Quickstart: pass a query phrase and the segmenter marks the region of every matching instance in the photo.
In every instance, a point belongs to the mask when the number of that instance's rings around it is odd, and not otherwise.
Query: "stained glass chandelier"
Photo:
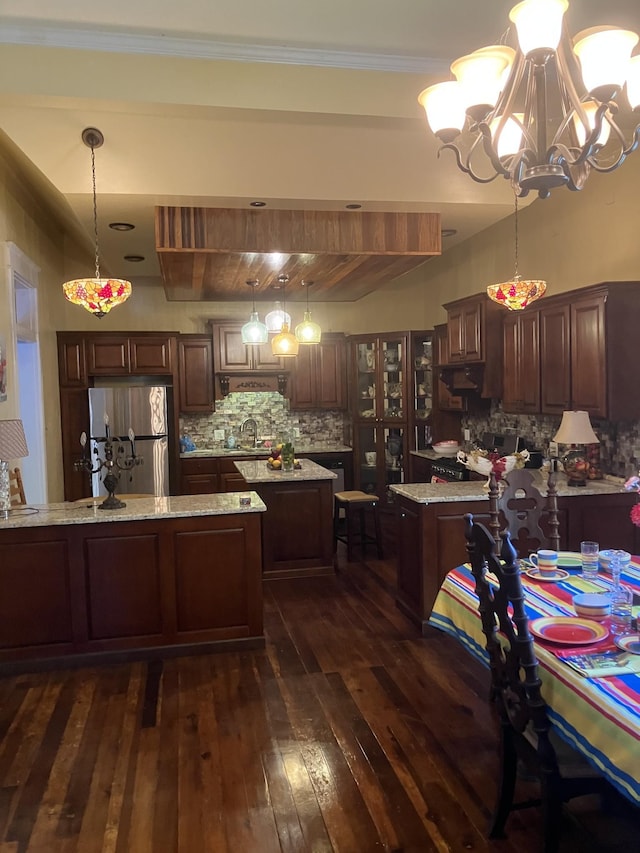
[[[129,298],[132,289],[130,281],[121,279],[101,278],[100,274],[95,165],[95,149],[101,147],[104,142],[104,135],[97,128],[85,128],[82,133],[82,141],[91,151],[94,237],[95,241],[95,277],[77,279],[65,282],[62,287],[67,300],[86,309],[97,317],[102,318],[114,307],[121,304]]]
[[[516,193],[515,198],[514,220],[515,236],[515,270],[513,278],[509,281],[487,286],[487,295],[495,302],[504,306],[510,310],[522,310],[539,298],[543,296],[546,290],[546,282],[541,280],[530,280],[522,279],[518,271],[518,197]]]

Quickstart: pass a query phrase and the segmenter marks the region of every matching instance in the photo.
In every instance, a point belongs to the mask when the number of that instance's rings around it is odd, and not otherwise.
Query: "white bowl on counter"
[[[439,455],[445,456],[449,456],[456,455],[460,449],[460,445],[458,443],[446,442],[442,442],[433,445],[432,448],[435,453]]]

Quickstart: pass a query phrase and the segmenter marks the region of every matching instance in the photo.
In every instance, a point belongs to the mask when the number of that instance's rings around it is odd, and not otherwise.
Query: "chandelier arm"
[[[613,171],[619,167],[624,161],[628,155],[637,149],[640,142],[640,124],[634,129],[633,139],[630,145],[620,152],[618,159],[613,163],[608,166],[599,165],[594,159],[589,161],[592,168],[596,171],[603,173],[608,173]]]
[[[479,183],[486,184],[491,182],[502,173],[502,169],[491,177],[483,178],[476,173],[471,166],[470,162],[470,157],[480,137],[478,137],[474,142],[471,150],[466,158],[466,165],[463,160],[460,150],[454,143],[447,143],[441,146],[438,152],[438,156],[442,150],[447,149],[452,150],[455,156],[457,165],[460,170],[471,177],[475,181]]]

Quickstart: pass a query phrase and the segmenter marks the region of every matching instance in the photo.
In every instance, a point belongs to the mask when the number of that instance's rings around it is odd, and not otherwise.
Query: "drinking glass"
[[[582,574],[582,578],[586,580],[593,580],[597,578],[598,574],[598,563],[599,543],[591,541],[582,541],[580,544],[581,554]]]
[[[630,558],[629,553],[621,550],[614,550],[609,553],[611,558],[610,567],[613,580],[613,588],[611,594],[611,611],[609,625],[612,634],[617,635],[629,633],[632,627],[632,615],[633,593],[631,589],[620,585],[620,579],[621,567],[625,561],[627,565]]]

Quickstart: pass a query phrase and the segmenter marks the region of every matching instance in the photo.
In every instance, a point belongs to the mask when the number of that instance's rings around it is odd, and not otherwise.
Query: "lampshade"
[[[306,310],[304,313],[303,321],[296,326],[295,331],[295,336],[299,343],[307,345],[316,344],[320,343],[322,333],[321,328],[318,324],[311,320],[311,316],[309,306],[309,288],[314,282],[302,280],[301,284],[306,288]]]
[[[272,353],[280,357],[292,357],[297,355],[299,351],[299,340],[290,332],[288,322],[284,322],[281,330],[272,340]]]
[[[63,284],[63,291],[67,300],[84,308],[99,318],[103,317],[114,307],[121,304],[129,298],[132,290],[131,283],[124,279],[100,278],[97,209],[95,163],[95,149],[102,146],[104,142],[104,137],[100,130],[93,128],[85,128],[82,134],[82,141],[91,151],[93,207],[93,214],[95,249],[95,278],[82,278],[68,281]]]
[[[515,59],[515,50],[505,45],[493,45],[476,50],[471,54],[460,58],[452,63],[451,70],[461,86],[462,100],[466,113],[478,120],[483,119],[495,104],[502,89],[506,73]]]
[[[592,428],[589,417],[588,412],[584,411],[565,411],[562,416],[562,420],[559,428],[553,440],[561,444],[590,444],[599,443],[599,440]]]
[[[265,323],[267,327],[268,333],[277,333],[281,331],[285,322],[290,328],[291,322],[291,317],[281,306],[280,302],[276,301],[275,306],[265,317]]]
[[[525,57],[533,52],[542,50],[552,52],[557,48],[561,37],[563,16],[568,7],[568,0],[525,0],[511,9],[509,17],[516,27],[520,48]]]
[[[594,27],[580,33],[575,37],[574,50],[579,59],[584,83],[588,92],[602,100],[610,100],[622,89],[628,76],[631,53],[639,38],[635,32],[616,28]]]
[[[249,345],[268,343],[268,330],[266,325],[260,321],[255,305],[255,289],[259,283],[256,279],[245,282],[248,286],[252,287],[253,295],[252,311],[248,322],[242,326],[241,333],[241,337],[242,343]]]
[[[11,420],[0,420],[0,460],[7,461],[28,456],[29,454],[24,431],[22,420],[18,419]]]

